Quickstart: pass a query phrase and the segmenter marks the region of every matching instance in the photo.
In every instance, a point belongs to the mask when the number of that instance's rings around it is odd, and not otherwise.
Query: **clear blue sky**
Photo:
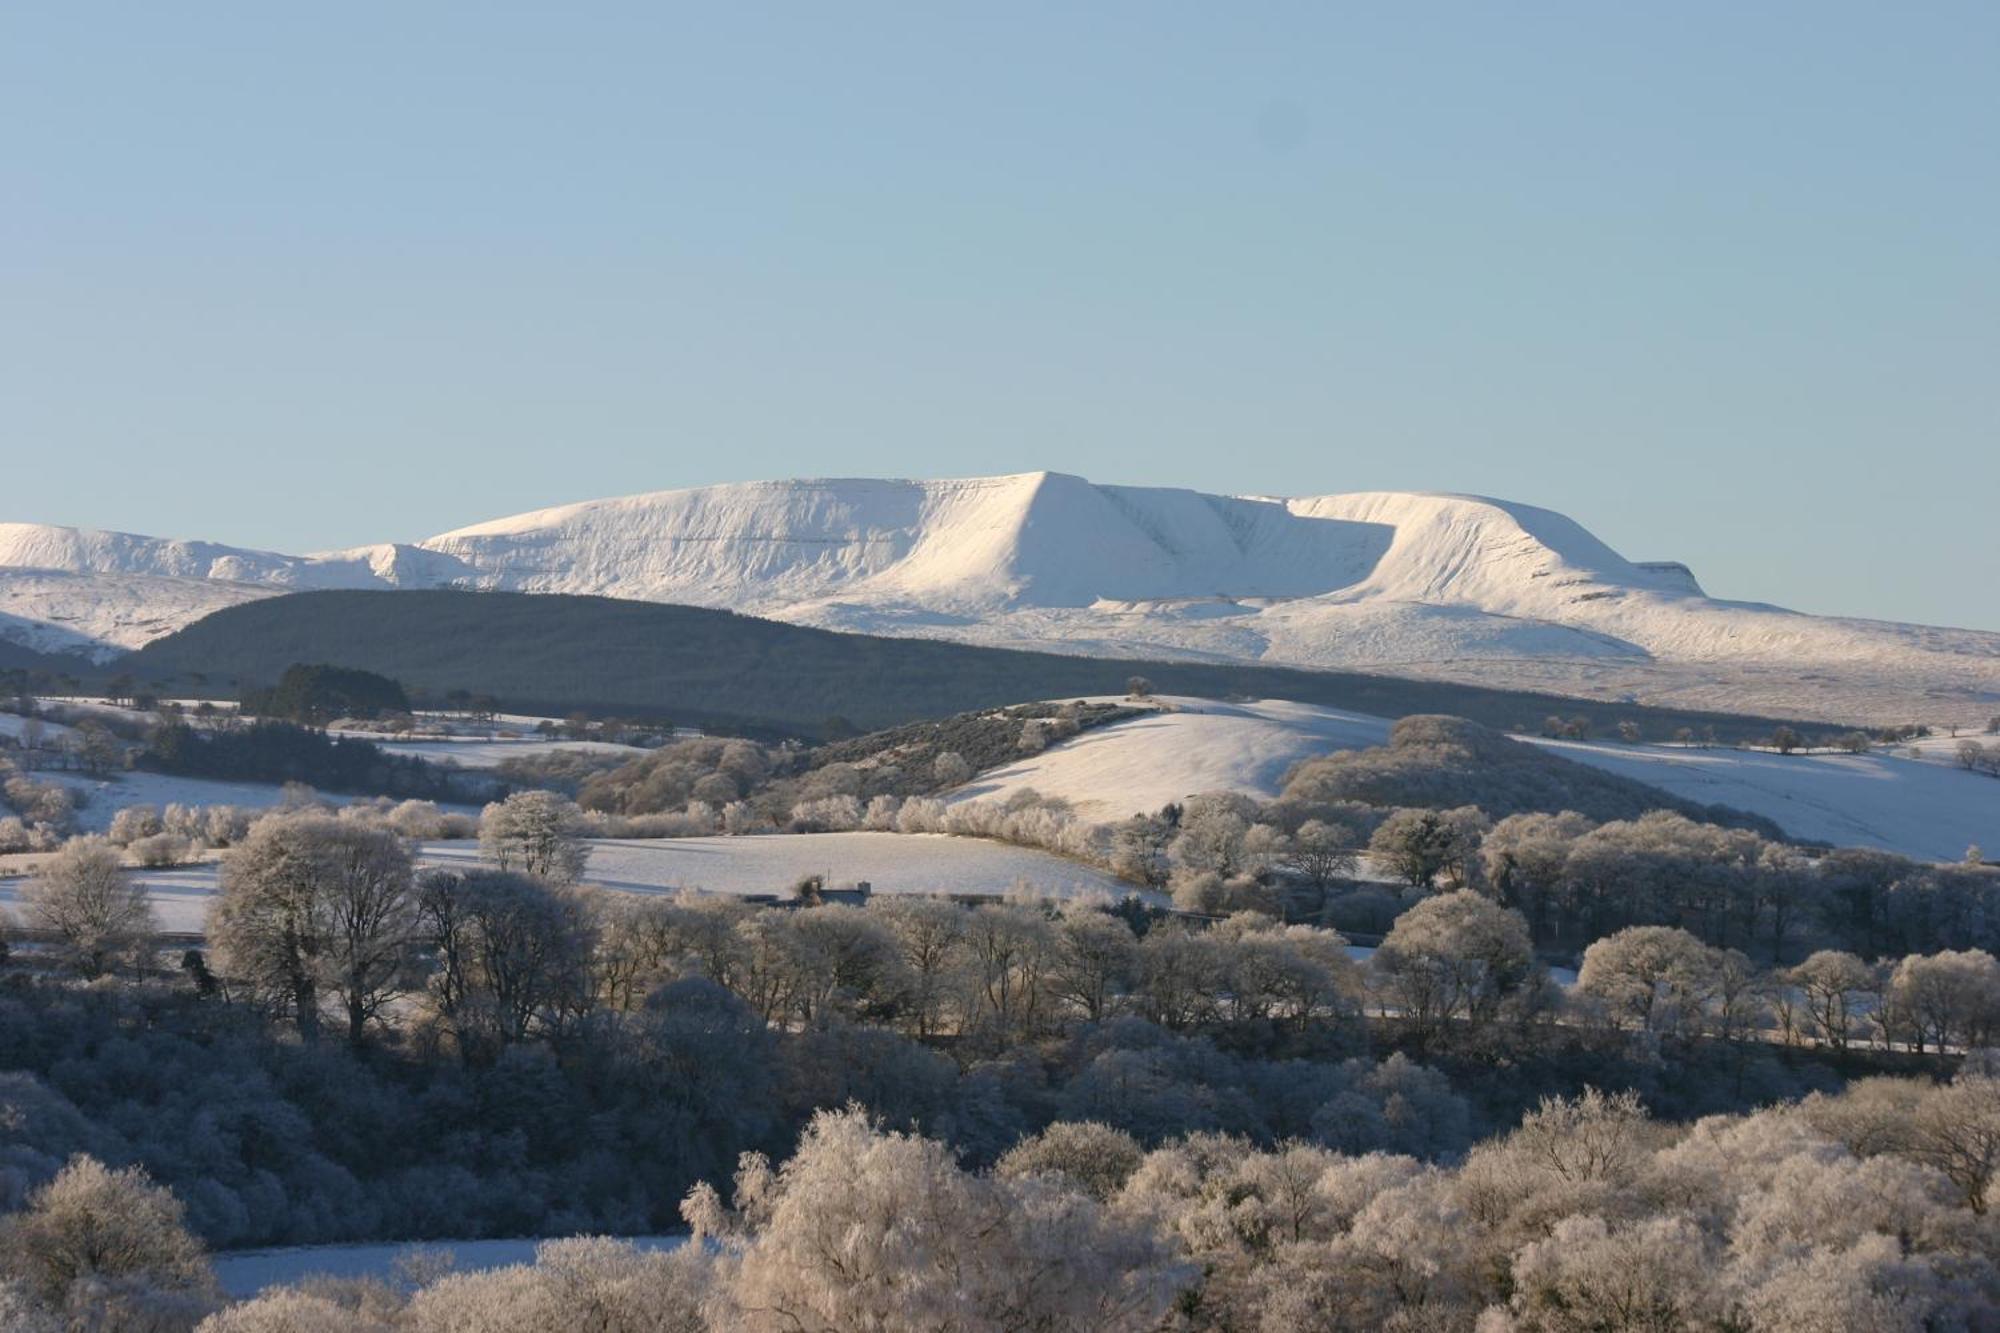
[[[1634,558],[1685,558],[1714,592],[1820,611],[2000,627],[2000,4],[711,4],[77,4],[10,5],[0,20],[0,515],[301,550],[423,535],[487,517],[598,495],[785,475],[962,475],[1050,468],[1111,480],[1266,494],[1414,487],[1492,493],[1565,510]]]

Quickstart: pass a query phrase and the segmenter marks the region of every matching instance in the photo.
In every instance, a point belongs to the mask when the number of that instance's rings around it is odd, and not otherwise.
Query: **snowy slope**
[[[952,793],[952,800],[1006,798],[1025,788],[1068,801],[1080,816],[1102,823],[1152,811],[1196,793],[1227,790],[1268,798],[1276,795],[1287,772],[1299,761],[1336,750],[1380,745],[1386,741],[1390,724],[1383,719],[1284,701],[1232,703],[1174,698],[1160,711],[1119,724],[1092,729],[1035,755],[981,774]]]
[[[1368,669],[1610,698],[1850,719],[1979,721],[2000,708],[2000,634],[1807,616],[1764,605],[1709,599],[1684,565],[1627,560],[1569,518],[1531,506],[1471,496],[1401,493],[1339,494],[1287,500],[1096,484],[1058,473],[940,481],[808,480],[713,486],[568,505],[461,528],[420,542],[297,557],[189,542],[0,523],[0,618],[0,634],[28,643],[132,646],[230,600],[297,588],[474,586],[697,603],[830,628],[1079,652]]]
[[[1894,755],[1792,754],[1598,742],[1571,742],[1522,737],[1568,758],[1632,778],[1694,802],[1723,804],[1771,818],[1796,839],[1872,847],[1927,860],[1958,860],[1970,844],[2000,847],[2000,781],[1942,763]],[[1238,705],[1180,698],[1164,702],[1176,710],[1089,731],[1036,755],[979,776],[957,794],[1001,799],[1024,787],[1066,798],[1085,816],[1106,821],[1153,809],[1197,792],[1229,789],[1265,798],[1277,794],[1286,770],[1302,759],[1340,749],[1382,744],[1389,722],[1312,706],[1272,701]]]

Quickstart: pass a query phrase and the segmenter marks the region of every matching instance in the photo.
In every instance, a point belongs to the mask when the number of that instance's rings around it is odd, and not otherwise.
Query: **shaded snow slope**
[[[1098,485],[1058,473],[957,480],[806,480],[723,485],[572,504],[475,525],[422,540],[305,557],[19,523],[0,526],[0,634],[39,646],[133,646],[233,600],[298,588],[476,586],[717,606],[827,628],[1116,655],[1234,660],[1322,668],[1357,668],[1644,702],[1856,719],[1981,721],[2000,706],[2000,634],[1811,616],[1704,596],[1691,571],[1670,561],[1631,562],[1569,518],[1531,506],[1473,496],[1382,492],[1285,499],[1215,496],[1179,489]]]
[[[2000,781],[1940,762],[1893,755],[1797,754],[1598,742],[1571,742],[1522,737],[1566,757],[1634,779],[1701,804],[1723,804],[1772,819],[1795,839],[1883,849],[1926,860],[1958,860],[1970,844],[2000,847]],[[1108,820],[1150,810],[1201,791],[1232,790],[1267,798],[1276,795],[1290,766],[1307,757],[1384,743],[1390,726],[1386,720],[1294,703],[1221,704],[1192,699],[1164,701],[1176,710],[1091,730],[1033,756],[978,776],[957,795],[1003,798],[1025,787],[1064,798],[1089,818]]]

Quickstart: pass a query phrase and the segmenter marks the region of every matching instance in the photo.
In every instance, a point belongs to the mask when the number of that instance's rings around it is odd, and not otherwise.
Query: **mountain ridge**
[[[815,627],[1077,653],[1388,671],[1590,697],[1882,721],[1913,720],[1920,710],[1978,722],[2000,705],[2000,634],[1831,617],[1708,597],[1684,564],[1629,560],[1569,517],[1531,504],[1444,492],[1363,492],[1290,498],[1216,495],[1179,488],[1100,485],[1057,471],[929,481],[835,478],[737,483],[584,501],[463,526],[426,539],[295,556],[216,544],[0,523],[0,635],[33,648],[110,655],[235,602],[292,590],[468,587],[593,595],[722,607]]]

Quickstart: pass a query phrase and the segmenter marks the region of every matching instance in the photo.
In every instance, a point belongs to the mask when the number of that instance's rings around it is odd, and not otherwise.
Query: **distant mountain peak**
[[[1508,500],[1450,493],[1372,492],[1281,498],[1094,483],[1065,472],[938,480],[827,478],[737,483],[586,501],[504,517],[427,538],[305,556],[24,523],[0,524],[0,635],[34,647],[116,652],[246,598],[308,588],[473,587],[588,594],[712,606],[830,628],[1120,655],[1208,658],[1444,676],[1483,683],[1797,713],[1814,707],[1833,717],[1957,707],[1969,719],[2000,708],[2000,635],[1813,617],[1708,598],[1684,564],[1630,561],[1564,514]]]

